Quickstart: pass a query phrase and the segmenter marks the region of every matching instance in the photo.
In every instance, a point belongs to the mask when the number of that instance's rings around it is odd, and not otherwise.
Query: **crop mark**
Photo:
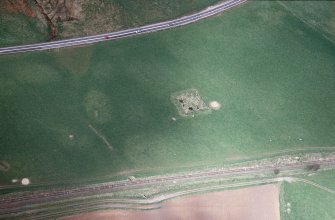
[[[98,132],[99,131],[90,124],[88,126],[101,140],[107,145],[110,150],[113,150],[113,148],[111,144],[106,138],[105,136]]]

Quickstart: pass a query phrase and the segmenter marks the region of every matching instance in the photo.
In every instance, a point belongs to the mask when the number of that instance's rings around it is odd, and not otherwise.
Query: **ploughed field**
[[[0,112],[1,116],[0,131],[0,185],[11,184],[13,179],[29,178],[31,184],[71,181],[82,181],[116,175],[131,175],[143,172],[160,172],[188,167],[202,167],[269,155],[283,150],[306,149],[314,147],[333,147],[335,142],[335,61],[335,46],[322,33],[303,22],[279,3],[261,2],[250,2],[221,15],[184,27],[143,36],[93,45],[85,47],[4,56],[0,56]]]

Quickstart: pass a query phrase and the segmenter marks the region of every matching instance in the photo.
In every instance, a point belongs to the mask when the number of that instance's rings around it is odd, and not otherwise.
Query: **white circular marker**
[[[74,139],[74,135],[72,134],[70,134],[69,137],[70,140],[73,140]]]
[[[21,180],[21,184],[24,185],[29,185],[30,184],[30,180],[28,178],[24,178]]]
[[[219,110],[221,108],[221,104],[219,102],[215,101],[211,101],[209,104],[211,109],[215,110]]]

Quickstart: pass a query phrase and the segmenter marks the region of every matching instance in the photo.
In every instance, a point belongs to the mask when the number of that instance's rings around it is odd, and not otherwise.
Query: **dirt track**
[[[273,184],[271,185],[267,185],[228,191],[211,193],[186,197],[172,200],[162,203],[162,208],[148,211],[138,211],[116,210],[104,212],[97,212],[79,215],[67,218],[64,219],[68,220],[109,219],[127,220],[134,219],[142,220],[147,219],[153,219],[168,220],[172,219],[189,220],[210,220],[215,219],[236,220],[240,219],[249,220],[280,220],[279,203],[279,186]]]

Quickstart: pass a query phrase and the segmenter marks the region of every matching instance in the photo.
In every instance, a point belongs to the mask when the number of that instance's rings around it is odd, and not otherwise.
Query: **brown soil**
[[[81,6],[84,1],[85,0],[70,0],[72,1],[64,0],[36,0],[43,8],[45,12],[50,18],[53,22],[58,21],[63,21],[61,22],[68,21],[72,21],[81,18],[83,15]]]
[[[45,11],[45,10],[39,1],[35,0],[35,4],[40,11],[40,12],[43,16],[47,22],[51,30],[50,36],[50,40],[54,40],[56,38],[57,34],[57,29],[51,18],[49,16]]]
[[[21,13],[29,17],[36,17],[36,15],[31,6],[29,5],[28,0],[6,0],[3,2],[4,6],[5,10],[6,10],[11,13]]]
[[[280,220],[279,203],[279,185],[263,185],[265,186],[260,186],[235,190],[211,193],[180,198],[162,203],[162,208],[160,209],[146,211],[120,210],[105,211],[89,213],[66,218],[68,220],[86,220],[90,219],[109,220],[115,219],[122,220],[133,220],[131,219],[144,220],[156,219],[165,220],[210,220],[214,219],[237,220]]]

